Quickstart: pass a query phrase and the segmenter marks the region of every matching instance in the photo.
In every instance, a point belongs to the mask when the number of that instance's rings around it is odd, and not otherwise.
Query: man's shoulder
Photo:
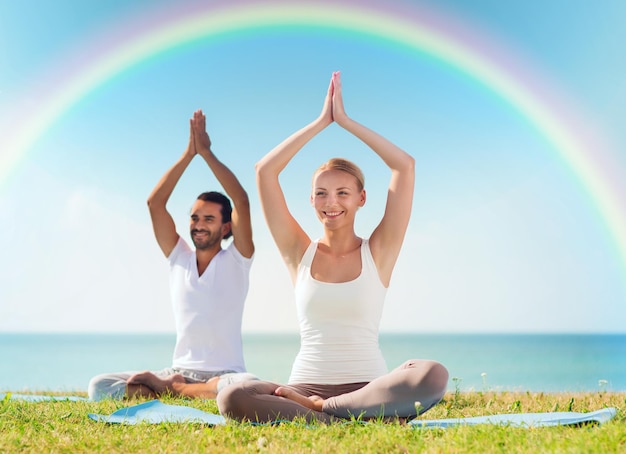
[[[225,248],[220,251],[220,255],[222,255],[224,259],[231,260],[235,261],[242,266],[247,267],[251,265],[254,256],[248,258],[242,255],[240,251],[236,247],[234,241],[231,241]]]
[[[194,252],[184,239],[180,236],[177,243],[167,258],[170,263],[174,263],[194,253]]]

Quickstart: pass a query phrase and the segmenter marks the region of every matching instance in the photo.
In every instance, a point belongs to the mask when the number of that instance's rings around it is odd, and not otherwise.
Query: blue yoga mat
[[[526,428],[533,427],[542,427],[566,425],[573,425],[590,422],[601,424],[610,420],[616,415],[616,408],[605,408],[600,410],[588,413],[566,412],[529,413],[515,414],[502,414],[474,417],[431,420],[414,420],[408,423],[414,427],[429,428],[446,428],[458,426],[470,426],[482,424],[487,424]]]
[[[526,428],[533,427],[542,427],[566,425],[574,425],[589,422],[601,424],[610,420],[616,415],[616,408],[607,408],[587,413],[567,412],[527,413],[517,414],[500,414],[476,417],[430,420],[412,420],[409,425],[419,428],[445,428],[459,426],[470,426],[482,424],[487,424]],[[141,422],[154,424],[166,422],[173,423],[194,422],[212,425],[225,425],[226,419],[220,415],[205,412],[192,407],[171,405],[165,404],[156,399],[148,402],[118,410],[110,415],[89,414],[90,418],[100,422],[113,423],[136,424]]]
[[[76,396],[62,396],[46,395],[24,394],[7,393],[5,394],[0,394],[0,400],[3,400],[7,398],[13,400],[20,400],[32,402],[53,401],[88,401],[88,399],[84,397]]]
[[[212,425],[222,425],[226,423],[225,418],[220,415],[205,412],[192,407],[171,405],[165,404],[156,399],[148,402],[118,410],[110,415],[88,414],[90,418],[96,421],[108,423],[128,424],[147,423],[157,424],[166,422],[171,423],[202,423]]]

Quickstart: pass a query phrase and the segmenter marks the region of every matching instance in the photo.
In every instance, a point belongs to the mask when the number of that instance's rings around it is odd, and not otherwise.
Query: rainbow
[[[294,2],[287,0],[275,0],[268,2],[248,1],[199,4],[183,13],[166,12],[162,18],[148,22],[146,26],[106,50],[91,53],[98,56],[84,64],[53,93],[40,103],[37,112],[30,115],[27,124],[10,138],[0,159],[0,185],[4,182],[40,137],[79,101],[102,84],[140,62],[193,41],[235,33],[299,26],[319,29],[341,31],[382,40],[434,58],[480,83],[511,106],[537,130],[575,175],[587,194],[616,246],[626,275],[626,215],[618,198],[621,191],[610,185],[611,178],[607,178],[608,169],[603,170],[597,157],[592,156],[590,147],[573,126],[567,126],[565,114],[557,115],[560,110],[549,104],[535,86],[525,81],[519,71],[510,70],[503,60],[490,57],[484,42],[477,44],[460,36],[461,25],[453,23],[451,18],[434,15],[434,11],[394,10],[395,6],[358,1],[337,3],[323,2]]]

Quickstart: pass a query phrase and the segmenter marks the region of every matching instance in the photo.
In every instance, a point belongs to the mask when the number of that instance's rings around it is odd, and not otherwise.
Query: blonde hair
[[[357,187],[360,192],[364,189],[364,176],[361,170],[357,165],[350,161],[342,158],[333,158],[328,161],[324,163],[315,171],[313,175],[313,180],[319,174],[324,171],[329,170],[337,170],[345,172],[353,176],[357,181]]]

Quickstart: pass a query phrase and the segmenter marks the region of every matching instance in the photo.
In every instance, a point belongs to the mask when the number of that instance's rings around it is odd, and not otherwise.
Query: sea
[[[380,345],[390,370],[409,359],[420,358],[437,360],[448,368],[450,374],[449,391],[591,392],[600,391],[626,391],[626,334],[431,334],[381,333]],[[175,338],[174,334],[52,334],[0,333],[0,392],[67,392],[86,391],[90,378],[100,373],[133,370],[157,370],[170,365]],[[283,383],[288,380],[291,365],[299,346],[299,334],[250,334],[244,334],[244,352],[248,370],[263,379]]]

